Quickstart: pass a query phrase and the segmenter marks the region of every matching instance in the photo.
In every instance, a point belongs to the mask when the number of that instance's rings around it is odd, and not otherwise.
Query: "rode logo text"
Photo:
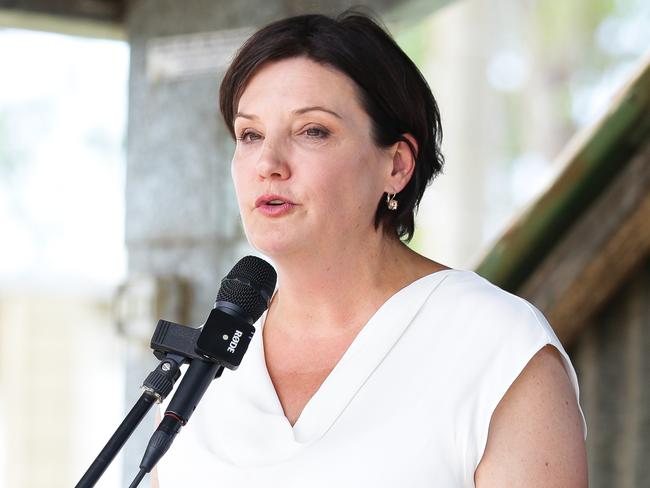
[[[243,334],[240,330],[236,330],[230,343],[228,349],[227,347],[227,351],[231,353],[235,353],[235,350],[241,337]]]

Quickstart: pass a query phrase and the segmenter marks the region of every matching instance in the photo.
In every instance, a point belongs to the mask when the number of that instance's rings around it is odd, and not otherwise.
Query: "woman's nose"
[[[265,142],[258,160],[257,163],[257,168],[258,176],[263,179],[287,179],[290,175],[290,171],[287,159],[282,148],[278,144],[268,143]]]

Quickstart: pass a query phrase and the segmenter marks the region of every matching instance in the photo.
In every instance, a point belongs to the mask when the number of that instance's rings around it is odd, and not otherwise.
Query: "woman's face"
[[[387,149],[378,148],[371,138],[371,121],[359,103],[354,82],[341,72],[302,57],[274,62],[263,67],[251,79],[240,99],[234,125],[237,142],[231,170],[245,230],[250,243],[261,252],[271,257],[279,257],[306,250],[313,257],[335,249],[344,251],[358,245],[374,233],[374,216],[377,204],[384,191],[390,190],[388,177],[392,169],[392,159]]]

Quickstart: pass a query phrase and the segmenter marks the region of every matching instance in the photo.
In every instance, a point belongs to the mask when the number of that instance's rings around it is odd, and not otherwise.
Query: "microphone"
[[[231,369],[237,369],[255,331],[253,325],[267,308],[276,284],[277,275],[274,269],[264,260],[251,256],[247,256],[239,261],[222,281],[214,306],[196,342],[195,351],[206,359],[220,364]]]
[[[237,263],[222,281],[214,306],[196,341],[195,350],[199,357],[192,360],[179,385],[159,425],[150,440],[140,465],[140,477],[149,472],[167,451],[182,426],[186,424],[213,379],[219,376],[224,368],[237,369],[255,331],[253,325],[267,308],[276,285],[277,275],[272,266],[262,259],[252,256],[246,256]]]

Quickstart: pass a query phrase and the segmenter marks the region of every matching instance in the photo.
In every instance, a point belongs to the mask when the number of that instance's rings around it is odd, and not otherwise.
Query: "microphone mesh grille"
[[[262,259],[254,256],[245,256],[233,267],[226,277],[226,279],[239,279],[253,283],[259,287],[266,295],[271,296],[275,288],[277,277],[276,271],[269,263]]]
[[[277,277],[275,270],[270,264],[259,258],[252,256],[246,256],[239,261],[222,281],[217,297],[217,302],[224,301],[236,304],[249,314],[255,322],[269,306],[267,300],[263,295],[270,298],[275,288]]]

